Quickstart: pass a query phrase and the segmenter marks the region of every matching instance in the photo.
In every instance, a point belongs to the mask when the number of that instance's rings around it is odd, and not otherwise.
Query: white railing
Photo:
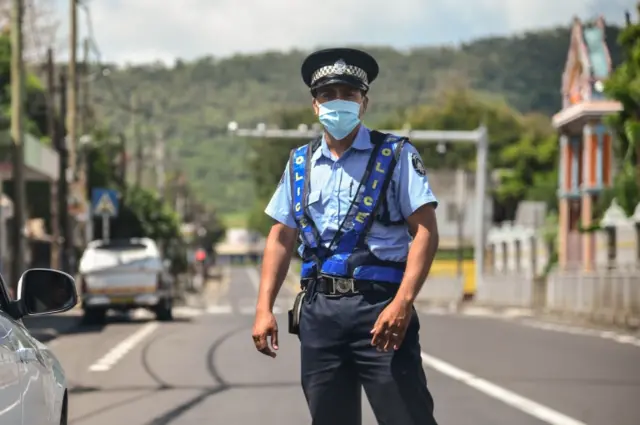
[[[598,319],[613,320],[621,322],[640,320],[640,268],[631,267],[591,272],[560,272],[552,274],[547,280],[546,303],[545,308],[550,312],[574,314]]]
[[[441,305],[448,305],[452,303],[456,303],[462,300],[464,293],[464,278],[453,275],[451,276],[436,276],[427,278],[422,288],[417,297],[416,301],[419,303],[423,303]]]
[[[533,280],[529,274],[506,274],[496,273],[483,275],[482,285],[477,289],[474,299],[478,304],[503,307],[512,307],[533,308],[534,302],[534,284]]]
[[[589,272],[554,272],[546,279],[534,279],[529,273],[493,274],[484,274],[482,283],[477,289],[473,303],[485,306],[505,308],[511,307],[538,310],[553,314],[560,314],[564,316],[577,316],[602,322],[637,326],[640,322],[640,267],[631,267]],[[417,298],[416,303],[440,306],[448,306],[463,300],[463,279],[453,275],[432,277],[428,278]],[[290,284],[296,283],[300,278],[293,263],[288,276]]]

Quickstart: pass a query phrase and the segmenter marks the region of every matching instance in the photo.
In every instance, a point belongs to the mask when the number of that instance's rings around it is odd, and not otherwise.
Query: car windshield
[[[119,251],[129,251],[144,250],[148,247],[146,244],[129,240],[114,240],[101,244],[94,249],[98,250]]]

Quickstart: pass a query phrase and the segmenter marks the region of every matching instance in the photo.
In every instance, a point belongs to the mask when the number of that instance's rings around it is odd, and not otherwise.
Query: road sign
[[[92,191],[92,207],[93,215],[102,216],[113,217],[117,216],[119,204],[118,199],[118,191],[102,188],[94,188]]]

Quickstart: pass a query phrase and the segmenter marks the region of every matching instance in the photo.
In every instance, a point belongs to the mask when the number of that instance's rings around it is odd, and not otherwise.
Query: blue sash
[[[311,154],[308,150],[313,142],[292,151],[290,167],[292,178],[292,195],[294,216],[300,230],[300,236],[304,244],[310,248],[314,249],[318,247],[319,239],[319,233],[306,214],[306,199],[308,195],[309,165]]]
[[[384,142],[374,145],[372,162],[365,173],[362,193],[357,203],[353,204],[340,228],[345,230],[338,233],[328,248],[329,258],[321,258],[321,273],[330,275],[370,280],[378,280],[400,283],[404,271],[382,266],[357,266],[352,274],[348,271],[348,260],[353,252],[365,244],[364,239],[372,224],[381,196],[385,196],[396,164],[395,157],[396,150],[402,147],[403,139],[392,135],[387,135]],[[306,213],[306,199],[308,195],[311,149],[315,141],[292,151],[290,162],[292,195],[294,216],[300,230],[301,242],[312,251],[321,250],[319,233]],[[317,271],[316,262],[307,262],[303,264],[301,278],[314,277]]]

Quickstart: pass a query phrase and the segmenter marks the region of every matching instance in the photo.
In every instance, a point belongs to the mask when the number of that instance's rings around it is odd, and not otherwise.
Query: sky
[[[103,60],[121,64],[160,61],[170,64],[177,58],[189,60],[208,55],[223,57],[238,53],[252,53],[270,50],[310,49],[319,46],[359,44],[364,45],[387,45],[402,49],[430,45],[456,44],[484,36],[512,34],[529,30],[562,25],[569,26],[574,15],[586,20],[603,14],[607,22],[623,24],[625,10],[635,11],[636,0],[323,0],[319,1],[303,0],[81,0],[89,8],[94,36]],[[61,50],[65,50],[68,33],[69,0],[40,0],[50,1],[60,25],[58,36]],[[88,34],[87,17],[82,8],[78,12],[80,37]],[[65,53],[61,51],[58,57],[64,57]]]

